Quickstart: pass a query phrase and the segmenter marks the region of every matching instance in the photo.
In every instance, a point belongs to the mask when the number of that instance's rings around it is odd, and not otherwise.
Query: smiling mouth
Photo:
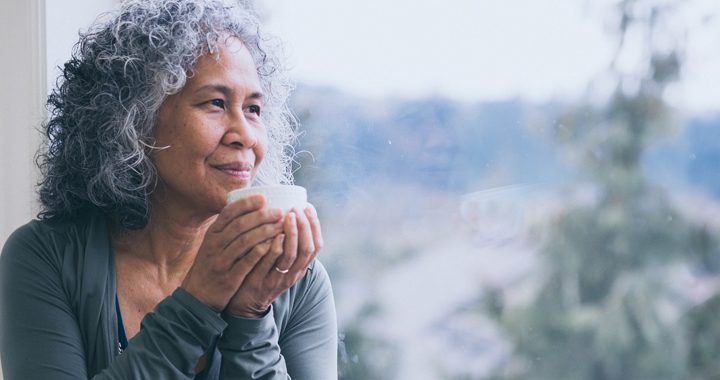
[[[252,165],[241,163],[232,163],[230,164],[226,164],[214,166],[214,168],[234,178],[243,180],[247,180],[251,179],[252,169]]]

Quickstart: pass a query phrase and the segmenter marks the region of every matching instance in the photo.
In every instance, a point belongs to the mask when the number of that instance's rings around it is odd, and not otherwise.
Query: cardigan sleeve
[[[329,278],[322,264],[315,260],[304,278],[275,302],[265,316],[259,319],[247,319],[225,316],[228,325],[218,345],[222,356],[221,379],[254,379],[337,380],[337,327],[334,301]]]
[[[141,330],[132,340],[126,351],[112,359],[106,368],[96,374],[89,374],[92,364],[83,342],[81,326],[69,293],[73,292],[63,280],[67,274],[62,273],[63,250],[78,248],[62,240],[63,236],[51,234],[44,235],[26,225],[17,230],[7,241],[0,256],[0,352],[5,380],[86,379],[92,375],[94,379],[134,379],[145,378],[192,379],[195,375],[195,366],[205,351],[216,343],[226,325],[222,318],[183,290],[179,289],[158,304],[155,310],[143,319]],[[91,331],[96,335],[106,334],[106,331]],[[96,318],[104,318],[99,313]]]
[[[152,313],[149,313],[142,319],[140,332],[131,339],[126,350],[113,361],[110,366],[92,379],[96,380],[111,379],[195,379],[195,368],[202,355],[215,345],[226,325],[220,316],[180,287],[173,294],[160,302]]]

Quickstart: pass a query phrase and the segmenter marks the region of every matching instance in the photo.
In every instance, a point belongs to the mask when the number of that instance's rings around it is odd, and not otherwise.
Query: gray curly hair
[[[269,134],[268,151],[255,179],[257,184],[292,183],[291,163],[296,132],[296,120],[287,107],[287,100],[292,89],[279,55],[279,43],[262,32],[260,23],[250,8],[239,3],[220,0],[126,0],[116,12],[107,14],[83,33],[47,102],[50,116],[43,129],[48,141],[36,158],[42,174],[39,192],[42,209],[38,217],[43,219],[73,217],[89,209],[97,209],[130,230],[146,226],[149,216],[149,196],[157,182],[157,173],[149,155],[154,148],[153,132],[159,107],[167,97],[182,89],[193,66],[201,55],[216,52],[219,39],[229,35],[240,38],[253,56],[266,100],[262,116]]]

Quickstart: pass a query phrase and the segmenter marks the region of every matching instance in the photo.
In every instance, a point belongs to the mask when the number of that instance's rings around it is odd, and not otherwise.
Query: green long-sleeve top
[[[142,321],[140,330],[123,353],[119,351],[117,315],[115,307],[116,289],[114,262],[106,220],[97,214],[90,213],[73,221],[32,221],[14,232],[7,241],[0,256],[0,352],[5,380],[124,379],[289,379],[328,380],[337,378],[337,331],[333,296],[327,272],[318,260],[312,263],[305,277],[277,299],[266,316],[257,320],[236,318],[216,313],[180,288],[163,300]],[[195,366],[205,353],[211,355],[204,371],[196,375]]]

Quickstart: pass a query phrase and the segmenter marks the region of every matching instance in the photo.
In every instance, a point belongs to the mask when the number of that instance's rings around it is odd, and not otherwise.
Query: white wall
[[[39,140],[39,136],[33,127],[38,125],[43,117],[42,104],[45,93],[45,47],[44,43],[45,13],[44,0],[15,0],[2,3],[2,12],[0,12],[0,49],[3,53],[3,57],[0,61],[0,244],[3,244],[11,231],[24,221],[29,219],[36,209],[34,199],[34,185],[36,178],[32,157]]]
[[[102,12],[112,8],[118,0],[3,0],[0,15],[0,49],[4,56],[0,63],[0,245],[4,244],[7,237],[13,230],[35,216],[38,210],[36,193],[37,171],[33,158],[42,138],[39,128],[45,116],[45,102],[48,91],[54,84],[59,73],[56,66],[61,66],[69,57],[73,44],[78,40],[78,31],[85,28]]]
[[[101,14],[115,7],[119,0],[46,0],[47,60],[47,81],[49,90],[54,85],[57,77],[60,73],[57,66],[62,66],[69,58],[73,45],[78,41],[78,31],[83,31]]]
[[[78,37],[78,29],[84,29],[102,12],[114,7],[118,0],[1,0],[0,5],[0,50],[4,56],[0,60],[0,246],[4,245],[7,238],[14,229],[30,220],[37,214],[38,208],[35,186],[37,182],[37,171],[33,158],[41,140],[40,126],[45,117],[44,105],[48,91],[54,84],[59,72],[56,68],[69,58],[71,49]]]
[[[3,53],[3,59],[0,59],[0,242],[4,243],[9,233],[22,223],[32,217],[36,211],[34,187],[36,180],[36,172],[33,162],[33,155],[40,139],[36,129],[43,118],[43,99],[45,95],[46,74],[45,69],[45,0],[14,0],[4,2],[0,14],[0,49]]]

